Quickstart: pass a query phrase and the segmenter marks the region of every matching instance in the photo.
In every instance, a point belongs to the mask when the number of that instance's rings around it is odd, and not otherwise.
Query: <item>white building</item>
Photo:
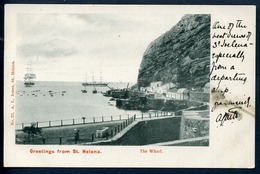
[[[156,92],[155,91],[162,86],[162,81],[157,81],[159,82],[151,82],[150,86],[152,90],[152,91]]]
[[[186,88],[181,88],[179,89],[178,89],[176,97],[176,99],[185,100],[189,100],[189,96],[190,98],[189,94],[189,90]]]
[[[175,88],[171,88],[173,89],[169,89],[166,93],[166,97],[174,99],[178,98],[177,97],[177,89]]]

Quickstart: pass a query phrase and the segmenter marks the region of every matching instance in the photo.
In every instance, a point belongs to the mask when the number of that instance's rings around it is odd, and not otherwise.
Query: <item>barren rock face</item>
[[[151,82],[160,81],[164,83],[172,82],[176,84],[180,87],[190,88],[193,87],[202,87],[209,81],[210,63],[210,15],[200,14],[193,15],[186,15],[173,27],[167,32],[156,39],[150,44],[144,53],[142,61],[140,66],[138,78],[138,85],[141,87],[149,86]]]

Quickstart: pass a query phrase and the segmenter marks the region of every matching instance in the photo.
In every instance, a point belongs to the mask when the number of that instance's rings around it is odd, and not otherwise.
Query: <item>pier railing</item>
[[[92,118],[92,122],[87,122],[87,120],[86,119],[78,122],[75,122],[76,119],[72,119],[74,124],[82,124],[95,123],[116,121],[110,126],[108,126],[101,136],[97,134],[97,130],[90,132],[79,132],[78,134],[74,134],[70,133],[70,135],[64,134],[66,135],[56,135],[58,134],[45,136],[44,135],[32,137],[28,137],[28,136],[24,134],[22,135],[16,135],[16,143],[19,144],[60,144],[60,145],[64,144],[68,145],[69,144],[77,144],[97,141],[109,139],[115,136],[123,130],[129,125],[136,120],[144,120],[162,117],[173,116],[174,116],[174,113],[170,112],[150,112],[145,114],[135,115],[129,116],[129,115],[110,116],[110,120],[109,121],[106,117],[99,119],[100,117],[96,117]],[[58,120],[60,124],[55,125],[58,126],[64,126],[66,122],[61,122],[61,120]],[[54,127],[54,124],[49,124],[51,125],[47,125],[47,127]],[[70,123],[72,122],[68,122],[68,125],[74,125]],[[38,121],[38,126],[41,125]],[[55,122],[56,120],[55,121],[51,121],[51,123]],[[23,126],[27,125],[28,124],[23,124]]]
[[[15,124],[15,129],[17,130],[21,130],[25,127],[31,126],[32,124],[36,124],[34,125],[39,128],[56,127],[62,126],[77,125],[83,124],[98,123],[105,122],[118,121],[125,120],[130,118],[130,115],[115,115],[114,116],[110,116],[90,117],[84,117],[78,118],[66,119],[54,120],[44,121],[25,123]],[[168,112],[156,111],[152,111],[150,112],[141,114],[135,117],[138,119],[153,118],[155,117],[170,116],[171,116],[175,113],[173,112]]]

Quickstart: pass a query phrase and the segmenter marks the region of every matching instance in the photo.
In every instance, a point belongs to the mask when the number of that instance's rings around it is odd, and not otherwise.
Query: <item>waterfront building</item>
[[[189,100],[190,98],[190,93],[188,89],[186,88],[182,88],[178,89],[176,97],[176,99],[185,100]]]

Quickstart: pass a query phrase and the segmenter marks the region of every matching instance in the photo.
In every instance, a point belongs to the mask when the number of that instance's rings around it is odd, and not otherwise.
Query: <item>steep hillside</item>
[[[149,86],[151,82],[162,81],[165,83],[172,82],[178,85],[178,87],[202,87],[209,81],[210,61],[210,15],[203,15],[198,14],[194,15],[186,15],[173,27],[167,32],[156,39],[150,44],[144,53],[142,61],[140,66],[138,78],[138,86],[144,87]]]

